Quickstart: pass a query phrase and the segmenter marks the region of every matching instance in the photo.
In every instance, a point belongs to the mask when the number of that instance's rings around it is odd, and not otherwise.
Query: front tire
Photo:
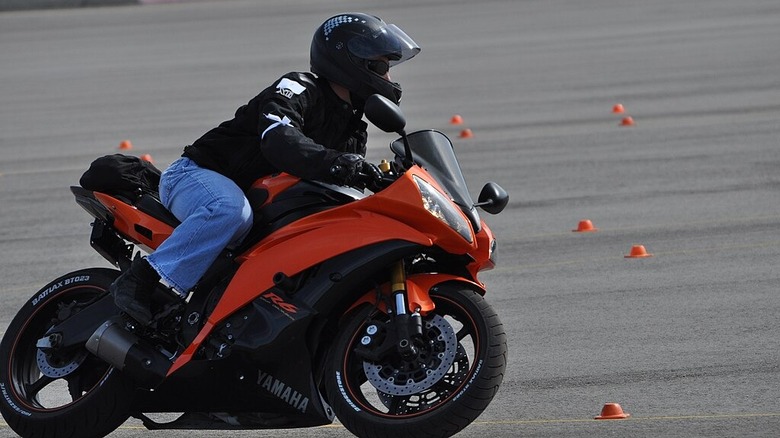
[[[502,380],[506,365],[507,350],[505,332],[497,314],[481,295],[459,284],[452,283],[439,286],[430,295],[437,308],[423,318],[423,338],[417,358],[385,357],[379,363],[360,357],[361,345],[371,344],[371,336],[375,336],[391,319],[371,306],[366,306],[353,313],[340,330],[327,361],[324,386],[335,413],[345,427],[359,437],[448,437],[462,430],[484,411],[496,393]]]
[[[102,437],[114,430],[128,418],[134,389],[130,381],[114,369],[86,351],[83,347],[70,351],[47,350],[39,348],[37,343],[54,324],[73,317],[77,318],[79,310],[96,298],[104,295],[120,272],[108,269],[94,268],[70,273],[53,281],[38,292],[25,304],[10,324],[0,346],[0,411],[10,427],[22,437]]]

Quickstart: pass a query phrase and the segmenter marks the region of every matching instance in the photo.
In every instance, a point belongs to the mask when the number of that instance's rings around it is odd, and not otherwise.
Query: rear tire
[[[506,365],[507,349],[505,332],[497,314],[481,295],[456,282],[439,286],[430,293],[437,309],[423,318],[423,336],[426,341],[420,343],[420,354],[415,360],[405,360],[395,353],[377,363],[366,360],[356,353],[367,336],[376,338],[390,317],[367,305],[353,313],[340,330],[327,359],[324,384],[328,398],[338,418],[346,428],[359,437],[386,438],[411,437],[448,437],[462,430],[484,411],[496,393],[502,380]]]
[[[54,280],[34,295],[22,308],[10,324],[0,346],[0,411],[10,427],[22,437],[38,438],[51,437],[102,437],[113,431],[128,418],[134,390],[132,383],[118,371],[98,359],[82,347],[75,350],[43,352],[36,344],[54,323],[73,317],[77,318],[79,309],[93,299],[104,295],[120,272],[108,269],[94,268],[74,272]]]

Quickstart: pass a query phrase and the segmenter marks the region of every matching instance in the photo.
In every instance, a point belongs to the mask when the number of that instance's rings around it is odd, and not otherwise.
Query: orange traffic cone
[[[120,150],[130,150],[133,148],[132,143],[128,140],[124,140],[120,142],[119,147]]]
[[[633,126],[636,124],[631,116],[626,116],[628,117],[624,117],[621,122],[621,126]]]
[[[571,230],[574,232],[594,232],[598,231],[598,229],[594,227],[594,226],[591,220],[581,220],[578,225],[577,229]]]
[[[464,123],[462,116],[458,114],[454,114],[456,115],[453,115],[450,121],[450,124],[455,125],[460,125]]]
[[[154,162],[152,156],[149,154],[144,154],[139,157],[140,159],[148,162],[153,164]]]
[[[598,420],[621,419],[629,418],[630,414],[624,413],[622,407],[617,403],[606,403],[602,409],[601,414],[593,418]]]
[[[648,253],[643,245],[633,245],[630,254],[623,256],[626,258],[643,258],[652,257],[653,254]]]
[[[465,129],[463,130],[462,130],[459,136],[461,138],[472,138],[473,136],[473,131],[472,133],[471,129]]]
[[[623,105],[619,103],[618,103],[614,105],[613,108],[612,112],[618,114],[624,113],[625,110]]]

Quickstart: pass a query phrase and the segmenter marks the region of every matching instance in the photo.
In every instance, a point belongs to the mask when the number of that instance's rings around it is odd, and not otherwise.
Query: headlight
[[[473,237],[471,229],[468,222],[456,208],[454,203],[448,198],[424,180],[415,175],[414,180],[420,192],[424,208],[432,215],[448,225],[470,243],[473,243]]]

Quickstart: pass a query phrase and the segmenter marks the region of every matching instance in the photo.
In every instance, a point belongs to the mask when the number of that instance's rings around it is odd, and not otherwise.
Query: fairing
[[[480,217],[475,207],[455,154],[452,143],[443,133],[433,130],[425,130],[412,133],[407,136],[412,153],[414,161],[427,171],[444,189],[454,202],[463,212],[470,221],[475,231],[479,231],[481,227]],[[399,139],[391,143],[391,149],[397,156],[405,158],[405,149],[403,140]]]

